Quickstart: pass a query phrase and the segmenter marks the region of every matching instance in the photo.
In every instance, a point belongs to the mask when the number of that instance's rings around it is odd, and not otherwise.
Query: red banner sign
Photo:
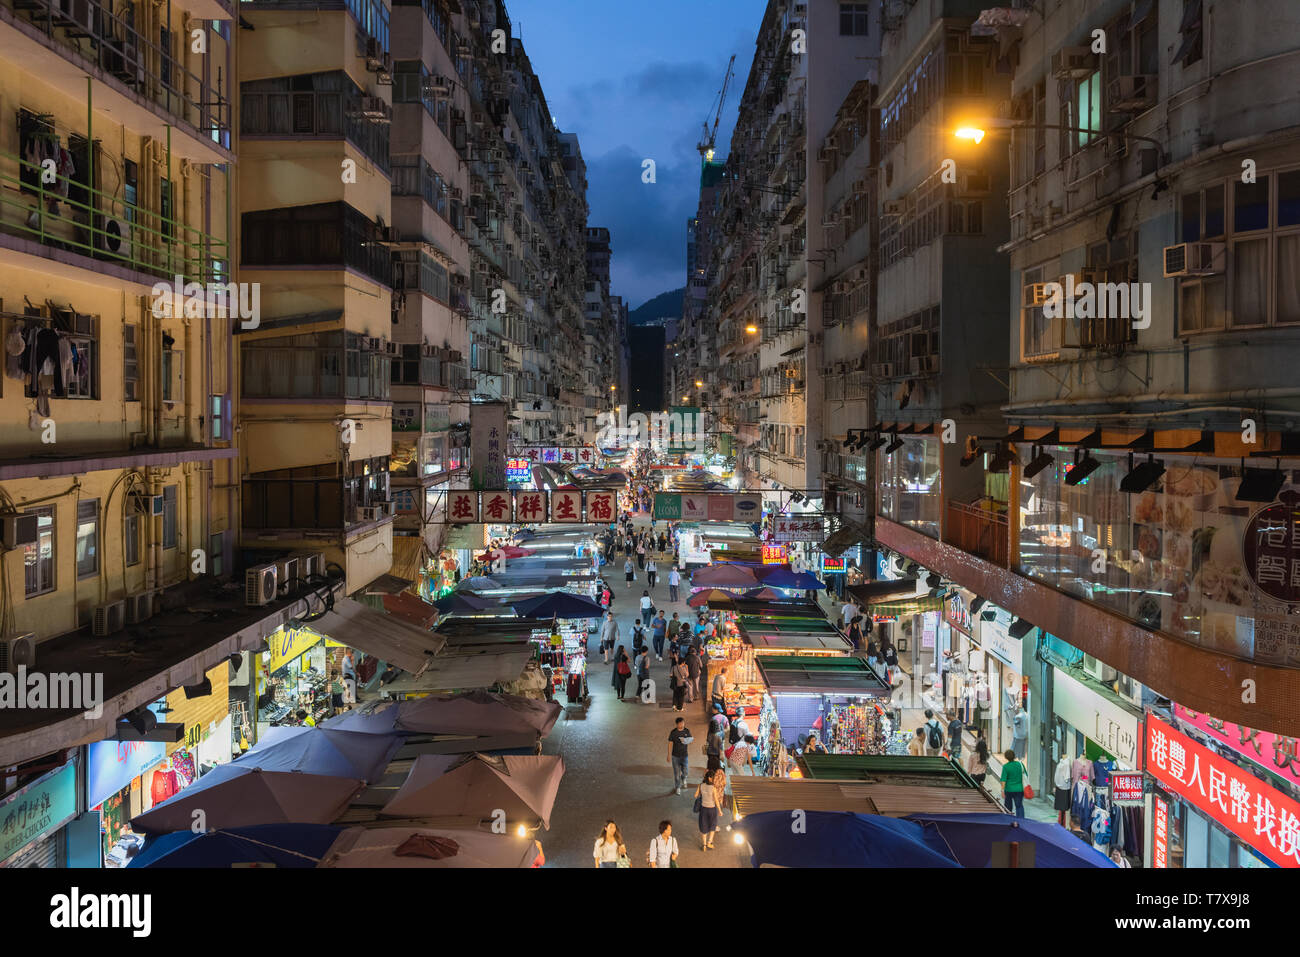
[[[1153,858],[1152,867],[1157,868],[1168,868],[1168,803],[1157,796],[1153,797],[1154,813],[1153,840]]]
[[[1181,720],[1196,727],[1207,735],[1248,759],[1280,775],[1289,774],[1296,783],[1300,785],[1300,759],[1297,755],[1297,739],[1225,722],[1176,704],[1173,712]]]
[[[1109,779],[1110,783],[1112,803],[1124,805],[1138,805],[1143,803],[1144,793],[1144,777],[1141,771],[1111,771]]]
[[[787,560],[787,552],[785,546],[769,545],[762,546],[762,558],[764,564],[784,564]]]
[[[1194,805],[1248,845],[1281,867],[1300,867],[1300,803],[1261,781],[1244,769],[1220,757],[1153,715],[1147,715],[1146,769],[1165,788]]]

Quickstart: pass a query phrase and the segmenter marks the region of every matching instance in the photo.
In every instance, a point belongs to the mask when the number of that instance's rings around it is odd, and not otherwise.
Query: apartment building
[[[816,445],[822,441],[822,381],[808,371],[822,369],[824,274],[834,256],[822,234],[824,211],[823,183],[806,143],[824,140],[846,95],[870,67],[879,32],[870,3],[806,4],[773,0],[765,11],[731,143],[727,177],[720,185],[709,256],[709,310],[715,318],[718,348],[720,429],[732,436],[741,486],[775,491],[820,488],[821,464]]]
[[[610,293],[610,267],[612,252],[610,231],[604,227],[588,227],[586,231],[586,284],[583,332],[583,418],[580,433],[585,444],[594,445],[610,413],[629,398],[620,387],[621,355],[614,295]]]
[[[729,394],[740,375],[721,375],[719,368],[719,345],[716,335],[716,324],[708,309],[709,279],[715,247],[714,216],[718,206],[718,191],[727,174],[726,163],[705,158],[702,162],[697,213],[687,223],[687,272],[679,325],[667,344],[665,387],[669,405],[682,405],[706,408],[716,405],[725,381]],[[732,441],[733,432],[725,432],[718,451],[733,456]]]

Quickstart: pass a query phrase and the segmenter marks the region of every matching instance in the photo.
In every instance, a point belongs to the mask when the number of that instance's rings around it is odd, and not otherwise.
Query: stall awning
[[[910,599],[880,602],[870,605],[867,610],[869,614],[876,616],[894,617],[931,612],[938,612],[944,609],[944,598],[940,596],[921,596]]]
[[[385,611],[416,627],[427,629],[432,627],[439,617],[439,611],[435,606],[414,595],[408,594],[383,594],[382,600]]]
[[[837,557],[854,544],[863,541],[869,541],[871,532],[862,524],[850,521],[831,534],[821,545],[821,551],[828,556]]]
[[[845,592],[864,607],[886,601],[915,595],[917,586],[916,580],[912,579],[875,581],[846,587]]]
[[[365,587],[365,595],[397,595],[409,588],[414,584],[413,580],[386,573],[380,576]]]
[[[384,691],[391,694],[404,694],[489,688],[494,684],[518,681],[533,654],[532,645],[526,645],[518,650],[441,656],[431,659],[423,674],[404,675],[383,686]]]
[[[446,639],[428,630],[407,622],[398,617],[375,610],[351,599],[343,598],[336,601],[333,610],[310,623],[313,629],[340,643],[377,657],[409,672],[420,673],[444,645]]]

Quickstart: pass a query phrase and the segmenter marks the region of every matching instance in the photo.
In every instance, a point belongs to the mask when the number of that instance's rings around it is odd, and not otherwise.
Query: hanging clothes
[[[5,374],[8,378],[20,380],[24,378],[22,359],[26,349],[26,342],[22,330],[16,325],[11,325],[10,330],[5,337]]]
[[[1093,778],[1093,764],[1084,757],[1079,757],[1072,763],[1071,773],[1072,783],[1076,784],[1081,781],[1087,783],[1091,783]]]

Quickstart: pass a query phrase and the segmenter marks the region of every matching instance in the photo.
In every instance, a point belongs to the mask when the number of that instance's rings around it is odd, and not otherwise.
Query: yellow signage
[[[281,628],[268,638],[270,660],[268,667],[268,673],[274,673],[302,654],[322,640],[323,636],[308,628],[288,629]]]

